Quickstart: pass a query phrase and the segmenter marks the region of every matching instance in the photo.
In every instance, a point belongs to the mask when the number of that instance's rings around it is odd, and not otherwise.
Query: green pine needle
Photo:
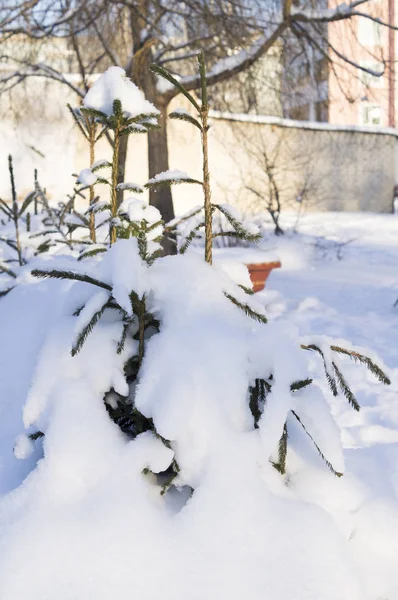
[[[332,473],[338,477],[341,477],[343,474],[340,472],[336,471],[331,463],[326,458],[317,444],[314,439],[308,431],[303,423],[300,418],[295,411],[292,410],[291,412],[300,424],[306,433],[313,443],[318,453],[327,466],[331,471]]]
[[[229,211],[224,207],[220,205],[213,205],[214,208],[223,214],[233,228],[235,232],[220,232],[219,234],[215,234],[216,236],[220,235],[221,236],[225,235],[230,237],[234,236],[252,243],[257,243],[262,239],[262,235],[260,233],[256,234],[251,233],[243,227],[241,223],[231,215]]]
[[[258,313],[254,310],[248,305],[241,302],[226,292],[224,294],[231,302],[244,311],[246,315],[255,320],[261,323],[267,323],[268,319],[264,316]]]
[[[344,348],[338,346],[332,345],[331,350],[337,353],[342,354],[348,356],[355,361],[365,365],[374,376],[382,383],[386,385],[390,385],[391,381],[385,372],[375,363],[368,357],[361,354],[357,352],[348,350]]]
[[[105,248],[99,248],[84,250],[82,251],[77,259],[79,261],[83,260],[83,259],[95,256],[101,253],[107,252],[107,248],[103,247]]]
[[[200,107],[194,98],[178,81],[178,80],[173,77],[171,73],[162,67],[153,63],[150,66],[150,70],[154,73],[162,77],[167,80],[183,94],[196,109],[200,113]]]
[[[183,113],[178,111],[174,111],[169,114],[169,118],[171,119],[184,121],[194,125],[196,127],[201,131],[203,131],[202,126],[198,120],[187,113]]]
[[[328,370],[328,369],[325,357],[322,351],[316,344],[311,344],[307,346],[305,345],[301,345],[302,350],[303,349],[317,352],[321,357],[323,361],[326,379],[328,383],[333,395],[336,396],[338,395],[338,390],[336,381],[332,374]]]
[[[99,321],[105,311],[109,307],[108,300],[102,307],[102,308],[95,313],[92,317],[89,323],[83,328],[79,334],[75,343],[72,348],[71,353],[72,357],[76,356],[82,348],[87,338],[93,330],[95,326]]]
[[[242,289],[246,294],[250,295],[254,295],[254,291],[252,289],[245,286],[241,284],[238,284],[238,287]]]
[[[154,190],[173,185],[188,184],[194,184],[203,185],[201,181],[188,177],[184,178],[180,177],[176,178],[171,177],[168,179],[162,179],[149,182],[144,185],[145,188]]]
[[[353,393],[349,387],[342,373],[334,361],[332,363],[336,378],[340,388],[343,394],[346,398],[351,406],[357,411],[360,411],[360,406]]]
[[[36,440],[41,438],[44,437],[45,434],[41,431],[40,430],[33,433],[29,434],[29,439],[33,440],[31,441],[36,441]]]
[[[184,254],[188,249],[191,244],[194,240],[195,239],[201,237],[199,234],[199,230],[205,226],[205,222],[202,222],[193,229],[188,235],[185,239],[184,242],[180,248],[179,251],[180,254]]]
[[[206,76],[206,66],[205,57],[202,49],[197,56],[199,71],[201,82],[202,109],[203,110],[207,110],[208,108],[207,81]]]
[[[35,269],[30,273],[35,277],[42,278],[46,278],[66,280],[70,280],[79,281],[91,284],[104,289],[108,291],[112,291],[112,287],[109,285],[90,276],[85,274],[75,273],[70,271],[58,270],[52,270],[48,271],[39,269]]]
[[[290,389],[292,392],[297,391],[306,387],[313,383],[313,379],[309,378],[306,379],[297,381],[291,384]]]
[[[125,345],[126,340],[127,338],[128,330],[130,325],[130,321],[125,323],[124,322],[123,329],[121,338],[119,341],[117,347],[117,354],[119,355],[123,352]]]
[[[79,114],[82,114],[77,109],[73,109],[71,105],[68,102],[67,106],[75,122],[83,136],[88,140],[88,136],[83,124],[81,118],[79,118]]]
[[[283,428],[283,432],[279,441],[278,448],[278,463],[273,463],[273,465],[283,476],[286,472],[286,464],[288,445],[288,434],[287,423],[285,423]]]

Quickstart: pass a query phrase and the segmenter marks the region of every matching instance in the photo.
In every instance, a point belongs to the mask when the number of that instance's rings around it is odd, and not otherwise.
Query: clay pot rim
[[[246,266],[248,269],[255,270],[263,270],[267,269],[280,268],[281,266],[281,262],[279,261],[270,261],[272,262],[254,263],[247,263]]]

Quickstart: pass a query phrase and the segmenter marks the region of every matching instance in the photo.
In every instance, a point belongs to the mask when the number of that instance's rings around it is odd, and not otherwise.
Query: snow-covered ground
[[[335,404],[335,412],[341,428],[345,448],[346,472],[342,480],[335,480],[323,471],[318,478],[301,474],[297,481],[292,473],[290,485],[297,486],[305,499],[318,502],[332,512],[344,532],[371,597],[383,600],[398,598],[398,579],[396,568],[398,553],[398,309],[393,307],[398,297],[398,216],[361,213],[320,213],[301,217],[297,233],[272,241],[283,262],[283,268],[272,272],[265,291],[259,294],[275,319],[286,318],[297,326],[302,335],[325,334],[334,338],[343,338],[373,351],[386,363],[392,374],[392,385],[387,388],[375,384],[374,379],[362,370],[352,366],[349,381],[362,406],[360,413],[355,413],[339,398]],[[287,216],[283,221],[287,228],[295,223],[295,218]]]
[[[267,401],[260,438],[261,460],[252,425],[243,427],[246,357],[241,345],[250,345],[252,323],[222,295],[230,284],[222,271],[212,270],[192,255],[157,261],[148,272],[123,253],[133,240],[119,240],[103,264],[79,263],[94,276],[108,278],[112,260],[118,280],[117,298],[123,298],[126,277],[130,286],[151,284],[154,310],[161,308],[162,332],[150,340],[137,395],[140,410],[153,417],[165,438],[177,440],[172,449],[181,454],[183,472],[196,491],[188,502],[187,490],[164,497],[141,475],[144,465],[161,472],[169,463],[171,451],[148,433],[129,443],[109,419],[101,403],[105,391],[119,382],[123,359],[111,350],[120,336],[120,324],[108,319],[98,325],[77,358],[69,355],[77,305],[93,302],[87,284],[53,281],[33,282],[26,268],[18,287],[0,301],[0,594],[0,600],[120,600],[129,597],[139,600],[221,600],[264,600],[395,600],[398,596],[398,370],[397,330],[398,310],[393,305],[398,296],[398,219],[395,215],[323,214],[303,216],[294,234],[295,215],[284,217],[285,237],[268,236],[258,254],[281,259],[284,268],[272,272],[265,291],[256,295],[272,321],[259,330],[261,346],[253,367],[270,362],[283,380],[283,373],[301,373],[303,351],[294,348],[293,324],[302,336],[324,335],[370,349],[370,356],[389,369],[393,384],[385,388],[363,367],[344,360],[344,373],[363,409],[355,412],[341,395],[335,399],[325,390],[341,429],[345,466],[344,477],[333,476],[297,424],[289,423],[289,446],[285,478],[269,464],[266,451],[273,444],[272,407],[283,401],[283,385]],[[26,422],[45,431],[43,461],[41,444],[20,436]],[[324,448],[331,444],[324,420],[316,433],[318,444]],[[239,260],[249,256],[246,249],[229,252]],[[70,256],[63,259],[63,268],[77,268]],[[307,403],[316,408],[316,396]],[[324,377],[316,382],[326,389]]]

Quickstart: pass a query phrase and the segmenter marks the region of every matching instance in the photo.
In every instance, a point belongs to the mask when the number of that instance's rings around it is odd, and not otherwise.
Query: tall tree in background
[[[235,77],[252,66],[274,46],[292,35],[302,39],[319,50],[320,34],[329,23],[355,18],[375,19],[366,9],[372,0],[355,0],[348,4],[336,0],[335,8],[328,8],[327,1],[297,0],[61,0],[28,0],[21,2],[14,0],[4,0],[0,10],[0,55],[2,62],[15,66],[0,78],[3,91],[31,77],[49,78],[69,87],[82,99],[91,82],[90,76],[112,65],[120,66],[144,92],[146,96],[162,113],[161,129],[149,132],[148,149],[149,178],[169,168],[166,121],[167,106],[179,91],[174,87],[158,82],[148,67],[153,62],[179,74],[180,81],[189,92],[200,88],[200,79],[189,60],[200,48],[204,49],[208,66],[208,85],[220,84]],[[81,75],[79,85],[51,62],[35,59],[31,45],[43,43],[53,36],[65,39],[74,57],[74,69]],[[155,194],[151,193],[150,202],[158,208],[166,222],[174,217],[171,191],[167,186]],[[120,152],[120,176],[122,180],[127,154],[127,137],[125,137]],[[340,60],[352,61],[351,57],[339,56]],[[18,43],[13,45],[12,39],[17,36]],[[17,46],[18,56],[11,49]],[[331,60],[330,51],[324,54]],[[369,70],[360,65],[361,70]]]

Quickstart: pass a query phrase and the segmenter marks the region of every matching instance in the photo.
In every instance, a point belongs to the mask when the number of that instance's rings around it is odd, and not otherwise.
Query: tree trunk
[[[167,131],[166,116],[167,106],[161,107],[162,114],[159,120],[160,129],[150,131],[148,135],[148,158],[149,178],[153,177],[157,174],[169,170]],[[162,216],[166,223],[174,218],[174,211],[171,190],[169,186],[160,188],[158,191],[150,191],[150,203],[158,208]]]
[[[159,122],[161,126],[160,129],[150,131],[148,135],[148,158],[149,178],[153,177],[157,174],[169,170],[167,131],[166,118],[167,120],[167,106],[159,107],[162,112]],[[169,185],[156,190],[150,190],[150,204],[158,208],[165,223],[175,218],[171,189]],[[163,246],[165,254],[176,254],[176,240],[173,238],[164,240]]]
[[[119,150],[118,165],[118,180],[117,178],[118,183],[123,183],[125,180],[126,165],[128,145],[128,136],[126,135],[121,137]],[[123,191],[119,190],[117,193],[117,206],[119,207],[123,201]]]
[[[160,112],[158,121],[161,128],[153,130],[148,133],[148,165],[149,179],[162,172],[169,170],[168,144],[167,137],[167,109],[168,103],[162,100],[161,96],[157,93],[155,77],[148,69],[143,74],[143,90],[148,100],[153,103]],[[156,191],[150,189],[150,195],[149,202],[159,210],[163,220],[167,223],[175,218],[171,189],[168,185]],[[164,240],[163,246],[165,254],[176,254],[176,242],[174,238]]]

